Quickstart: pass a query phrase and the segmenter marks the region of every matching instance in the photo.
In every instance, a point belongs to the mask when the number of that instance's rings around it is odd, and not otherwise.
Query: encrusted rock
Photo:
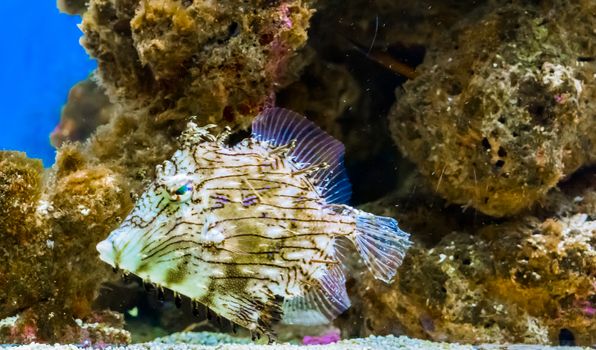
[[[90,54],[98,60],[98,77],[112,99],[129,108],[146,110],[161,121],[186,118],[190,115],[198,115],[202,123],[220,121],[223,117],[229,124],[245,126],[263,106],[285,74],[285,63],[306,40],[306,32],[312,12],[309,1],[291,0],[282,1],[226,2],[171,0],[91,0],[82,25],[85,35],[81,41]]]
[[[15,240],[15,242],[19,242],[27,240],[30,233],[30,228],[33,224],[33,218],[37,206],[37,202],[41,195],[43,166],[41,161],[27,158],[24,152],[0,152],[0,240]]]
[[[480,8],[429,48],[423,65],[418,68],[419,76],[404,85],[405,93],[397,93],[398,100],[390,115],[391,129],[396,143],[404,154],[416,163],[422,173],[427,176],[438,193],[450,202],[473,207],[486,214],[499,217],[514,214],[529,207],[542,197],[561,180],[581,167],[596,162],[596,78],[596,63],[595,4],[591,2],[570,3],[555,1],[541,7],[497,4]]]
[[[84,13],[87,7],[88,0],[57,0],[57,6],[59,10],[65,13],[72,14],[70,15],[80,14]]]
[[[98,262],[95,251],[95,245],[129,209],[132,203],[128,192],[123,190],[124,184],[120,176],[101,166],[91,166],[86,159],[75,146],[70,145],[59,153],[55,169],[44,174],[43,182],[41,161],[26,158],[24,154],[13,152],[0,152],[0,256],[5,257],[0,267],[0,319],[19,314],[19,320],[8,334],[0,334],[0,342],[65,341],[75,341],[84,337],[82,328],[74,322],[75,318],[88,319],[92,314],[92,303],[96,296],[100,284],[112,275],[108,268]]]
[[[129,332],[123,329],[124,323],[123,317],[119,314],[108,312],[94,314],[87,323],[79,319],[74,320],[72,327],[65,326],[61,331],[62,334],[60,339],[64,343],[78,344],[84,346],[101,346],[107,344],[129,344],[131,341],[131,336]],[[39,337],[37,321],[44,318],[39,315],[24,317],[21,315],[0,320],[0,340],[4,343],[27,343],[43,341],[46,339]],[[54,318],[55,314],[50,314],[48,318]]]
[[[389,197],[365,208],[386,215],[394,215],[401,219],[401,225],[421,241],[410,250],[398,274],[399,278],[390,287],[361,274],[356,275],[351,291],[354,307],[344,321],[347,329],[353,329],[353,322],[359,323],[355,335],[394,333],[441,341],[472,343],[511,343],[558,344],[560,332],[570,332],[578,345],[590,345],[595,343],[596,325],[594,318],[596,307],[596,224],[594,217],[596,206],[596,179],[590,170],[584,174],[577,175],[558,192],[549,195],[542,208],[529,215],[502,221],[493,221],[482,215],[459,215],[457,220],[452,219],[454,212],[416,200],[416,208],[394,204],[407,202],[406,198],[397,199]]]
[[[59,148],[65,141],[82,141],[88,138],[96,129],[100,125],[106,124],[115,114],[117,109],[114,105],[110,103],[103,88],[98,86],[96,82],[90,79],[86,79],[78,83],[71,88],[68,95],[68,100],[61,113],[61,119],[59,123],[51,134],[50,139],[53,146]]]

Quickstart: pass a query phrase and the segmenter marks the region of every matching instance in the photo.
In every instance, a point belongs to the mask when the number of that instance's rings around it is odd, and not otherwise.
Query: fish
[[[345,285],[346,263],[355,250],[375,278],[390,284],[411,243],[408,234],[400,229],[395,219],[371,214],[349,206],[351,186],[344,164],[344,145],[303,116],[284,108],[268,108],[253,119],[251,136],[233,145],[229,144],[230,128],[216,135],[210,132],[216,125],[199,126],[191,120],[179,139],[182,147],[169,159],[156,166],[156,177],[139,197],[134,207],[118,228],[97,245],[100,259],[127,274],[132,273],[161,290],[167,288],[191,299],[193,305],[204,305],[220,316],[257,334],[275,339],[273,325],[280,321],[287,324],[316,325],[329,323],[351,306]]]

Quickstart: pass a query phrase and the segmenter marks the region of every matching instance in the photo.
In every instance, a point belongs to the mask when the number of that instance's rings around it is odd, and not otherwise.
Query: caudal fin
[[[390,283],[403,259],[407,250],[411,245],[409,238],[409,234],[399,229],[397,221],[393,218],[378,216],[368,213],[362,211],[356,210],[356,232],[352,239],[357,249],[365,263],[377,279]]]

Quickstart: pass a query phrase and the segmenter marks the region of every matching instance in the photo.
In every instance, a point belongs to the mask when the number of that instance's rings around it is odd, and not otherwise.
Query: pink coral
[[[588,316],[592,317],[596,316],[596,305],[592,303],[589,301],[581,301],[583,302],[578,302],[577,304],[584,314]]]

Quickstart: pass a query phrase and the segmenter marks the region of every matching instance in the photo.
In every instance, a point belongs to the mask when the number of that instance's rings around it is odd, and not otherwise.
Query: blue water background
[[[43,0],[32,2],[17,0],[0,0],[0,12],[3,18],[0,22],[0,34],[2,38],[2,53],[0,57],[0,100],[2,107],[0,111],[0,149],[25,151],[29,157],[41,158],[47,168],[54,162],[55,152],[49,141],[49,135],[59,121],[61,108],[67,99],[69,89],[77,82],[86,78],[96,66],[79,44],[79,39],[82,34],[76,25],[82,21],[80,17],[59,13],[54,0]]]

